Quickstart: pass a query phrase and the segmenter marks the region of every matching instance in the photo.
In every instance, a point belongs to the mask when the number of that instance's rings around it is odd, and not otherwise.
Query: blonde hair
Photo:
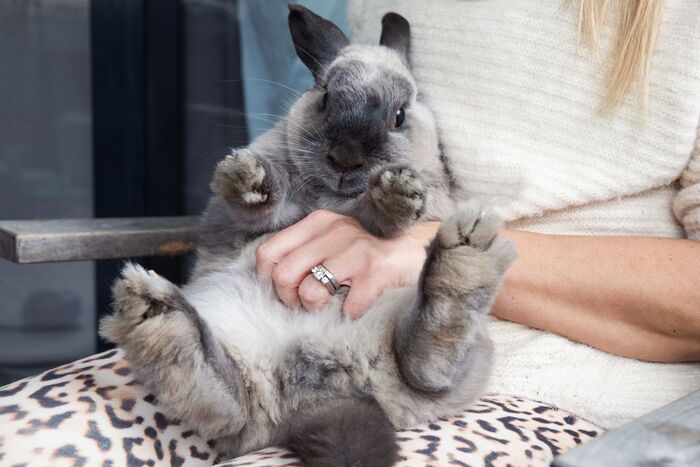
[[[665,0],[580,0],[579,27],[579,42],[584,42],[594,53],[597,49],[602,29],[612,2],[618,3],[619,16],[615,38],[608,56],[608,66],[605,78],[605,94],[600,108],[604,112],[612,111],[630,91],[633,85],[638,84],[643,106],[646,110],[648,103],[648,87],[651,58],[658,32]]]

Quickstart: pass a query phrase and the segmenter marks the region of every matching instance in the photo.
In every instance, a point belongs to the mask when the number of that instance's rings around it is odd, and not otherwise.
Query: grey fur
[[[382,31],[379,44],[396,50],[399,53],[406,64],[410,65],[410,27],[408,21],[403,17],[395,13],[387,13],[382,19]]]
[[[113,288],[115,313],[101,321],[101,335],[122,346],[137,376],[158,393],[160,402],[205,437],[217,438],[220,447],[235,456],[273,443],[288,443],[311,461],[355,463],[361,451],[376,452],[381,465],[390,463],[397,451],[385,426],[405,427],[455,413],[478,396],[489,374],[492,347],[482,325],[504,272],[514,257],[512,245],[496,238],[501,226],[494,215],[473,204],[457,209],[450,197],[450,185],[441,157],[434,120],[427,108],[416,99],[415,82],[398,52],[383,46],[334,46],[341,42],[336,31],[303,7],[292,6],[290,17],[293,38],[325,62],[318,69],[317,86],[303,94],[285,119],[246,148],[237,150],[218,165],[210,186],[215,194],[204,214],[196,266],[189,283],[180,289],[154,273],[129,264]],[[315,210],[320,217],[330,210],[354,216],[369,230],[385,238],[399,234],[421,219],[445,220],[431,246],[418,286],[386,291],[363,317],[354,321],[341,315],[342,293],[334,297],[324,310],[314,313],[283,307],[270,283],[255,278],[255,253],[266,234],[288,226]],[[378,427],[375,444],[357,432],[342,452],[336,424],[357,428],[364,418]],[[340,448],[335,459],[313,445],[299,445],[303,431],[329,434],[314,440]],[[382,36],[401,46],[402,22],[393,16],[388,22],[393,29]],[[405,108],[406,122],[396,129],[393,120],[398,108]],[[330,33],[333,47],[310,47]],[[315,23],[323,25],[316,31],[308,28]],[[330,62],[327,53],[337,48]],[[330,404],[338,410],[324,410]]]
[[[309,10],[298,4],[289,4],[289,18],[290,30],[298,56],[306,66],[310,69],[317,80],[324,74],[325,67],[330,64],[341,49],[350,44],[349,40],[335,24],[315,14],[309,14]],[[323,41],[316,40],[320,34],[324,37]]]
[[[285,443],[303,458],[305,467],[380,467],[394,464],[399,461],[393,428],[384,414],[382,409],[373,399],[359,397],[334,399],[321,406],[305,407],[291,425]]]
[[[244,426],[246,417],[245,411],[249,403],[238,364],[228,357],[199,315],[183,296],[178,288],[152,271],[146,271],[138,266],[128,265],[122,270],[122,277],[112,288],[116,313],[103,319],[100,325],[101,334],[115,343],[121,343],[135,374],[153,388],[157,388],[159,399],[165,400],[178,418],[185,419],[197,427],[202,435],[213,438],[225,438],[236,435]]]

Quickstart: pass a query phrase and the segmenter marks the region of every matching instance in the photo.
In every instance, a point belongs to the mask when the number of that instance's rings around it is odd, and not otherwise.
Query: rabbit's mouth
[[[354,198],[360,196],[365,191],[367,184],[367,177],[364,171],[358,171],[355,173],[344,173],[339,175],[337,184],[334,191],[340,196],[346,198]]]

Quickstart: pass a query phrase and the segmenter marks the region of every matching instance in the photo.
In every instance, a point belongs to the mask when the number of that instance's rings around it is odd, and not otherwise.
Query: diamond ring
[[[312,276],[323,284],[327,289],[331,295],[335,295],[340,285],[339,283],[333,274],[321,264],[320,264],[311,269]]]

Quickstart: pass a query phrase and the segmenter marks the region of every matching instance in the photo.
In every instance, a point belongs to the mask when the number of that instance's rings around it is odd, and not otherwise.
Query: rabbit
[[[277,443],[295,450],[308,466],[386,466],[399,459],[394,430],[459,412],[479,396],[489,376],[493,348],[483,325],[504,273],[515,257],[513,245],[497,237],[502,224],[492,212],[473,203],[461,204],[451,199],[452,184],[448,162],[442,156],[435,121],[429,109],[420,101],[409,63],[410,27],[406,19],[392,12],[383,17],[380,46],[353,45],[337,26],[300,5],[289,5],[289,26],[297,54],[313,75],[316,84],[300,96],[284,119],[245,148],[235,150],[217,165],[211,183],[212,197],[202,219],[196,261],[189,283],[180,288],[154,272],[128,263],[113,287],[114,312],[99,323],[101,336],[122,347],[135,374],[173,415],[215,442],[218,450],[232,457]],[[380,238],[400,235],[421,219],[443,221],[430,246],[418,285],[387,290],[359,320],[342,314],[343,293],[338,294],[320,311],[308,312],[281,304],[270,281],[255,277],[256,249],[269,235],[308,216],[329,216],[334,212],[351,216]]]

